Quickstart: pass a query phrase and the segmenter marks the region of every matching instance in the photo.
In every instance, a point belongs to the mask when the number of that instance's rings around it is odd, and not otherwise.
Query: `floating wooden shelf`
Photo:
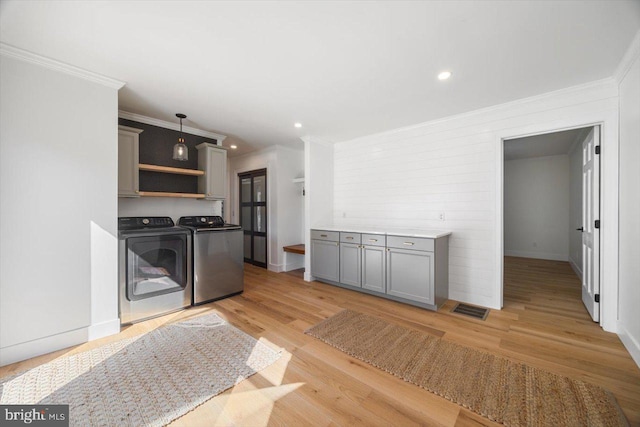
[[[305,245],[303,244],[296,244],[298,245],[284,246],[283,248],[284,252],[287,252],[299,254],[305,254]]]
[[[197,199],[204,198],[206,194],[186,193],[179,193],[163,192],[159,192],[139,191],[139,196],[144,197],[162,197],[185,198],[193,198]]]
[[[188,169],[171,167],[139,163],[139,170],[156,172],[173,174],[177,174],[195,176],[202,176],[206,173],[200,170]]]

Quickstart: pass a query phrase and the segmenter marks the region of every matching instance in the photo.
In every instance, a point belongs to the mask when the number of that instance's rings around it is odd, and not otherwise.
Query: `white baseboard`
[[[111,320],[88,326],[88,340],[90,341],[101,338],[107,336],[116,334],[120,332],[120,318],[116,318]]]
[[[304,280],[308,282],[311,282],[315,280],[315,279],[311,274],[311,273],[305,270],[304,276]]]
[[[267,267],[268,270],[274,272],[278,273],[283,271],[283,265],[281,264],[277,264],[269,263]]]
[[[509,256],[529,258],[562,261],[568,261],[568,255],[566,254],[539,252],[517,251],[505,250],[504,253],[505,256]]]
[[[0,366],[4,366],[10,364],[66,348],[87,342],[89,334],[87,327],[82,328],[38,339],[31,341],[2,348],[0,348]]]
[[[632,357],[638,367],[640,368],[640,344],[637,339],[630,334],[624,324],[620,320],[617,323],[617,333],[622,342]]]
[[[577,265],[574,261],[573,259],[569,258],[569,260],[568,260],[572,268],[576,274],[580,279],[581,281],[583,275],[582,271]]]

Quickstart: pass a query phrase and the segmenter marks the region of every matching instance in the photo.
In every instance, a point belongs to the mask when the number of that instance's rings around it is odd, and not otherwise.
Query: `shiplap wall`
[[[605,196],[612,207],[605,208],[602,215],[617,219],[617,176],[612,170],[617,163],[617,86],[611,78],[593,83],[436,121],[338,143],[334,146],[334,209],[333,222],[338,225],[354,224],[444,229],[453,231],[450,241],[450,298],[499,309],[502,302],[502,140],[599,123],[604,123],[608,164],[604,165],[603,185],[610,187]],[[613,258],[617,257],[617,225],[612,222],[609,229],[615,232],[607,236],[603,245],[611,247],[603,274],[608,274],[617,284],[617,270]],[[617,299],[617,288],[609,291],[609,298]],[[615,316],[617,308],[612,306],[607,315]],[[445,221],[439,219],[440,213],[444,213]]]

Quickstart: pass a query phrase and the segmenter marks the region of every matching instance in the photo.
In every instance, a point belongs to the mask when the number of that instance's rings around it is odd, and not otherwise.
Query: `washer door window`
[[[174,235],[127,238],[127,287],[126,292],[128,300],[133,301],[149,298],[160,295],[184,290],[187,285],[186,253],[187,238],[185,234]]]

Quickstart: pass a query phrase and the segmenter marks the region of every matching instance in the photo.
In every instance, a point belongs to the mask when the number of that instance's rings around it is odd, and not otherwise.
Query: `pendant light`
[[[173,160],[186,161],[188,160],[188,149],[184,142],[182,131],[182,120],[186,118],[187,116],[178,112],[176,115],[180,120],[180,136],[177,143],[173,146]]]

